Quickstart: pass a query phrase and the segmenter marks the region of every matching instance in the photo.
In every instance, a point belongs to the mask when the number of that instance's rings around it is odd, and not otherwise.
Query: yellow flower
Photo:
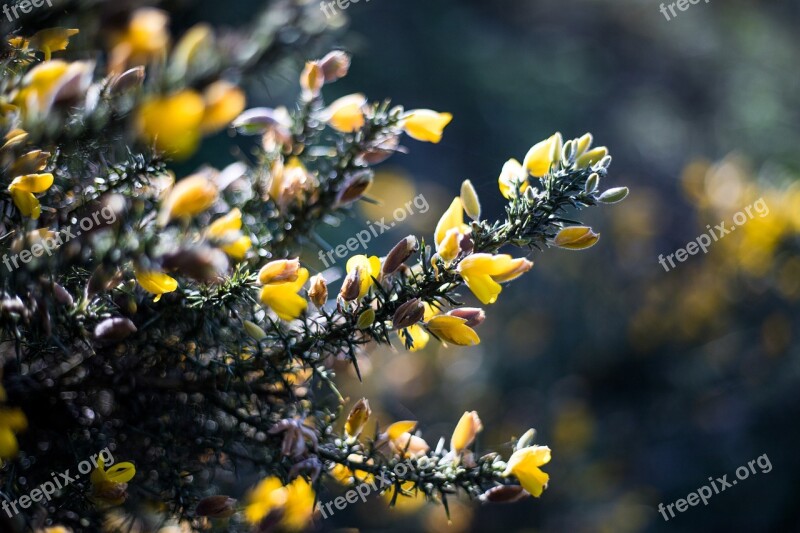
[[[296,280],[268,284],[262,287],[260,297],[261,302],[272,309],[282,320],[289,321],[296,319],[306,310],[308,302],[302,297],[298,293],[309,278],[309,274],[308,270],[304,268],[300,268],[297,272],[297,276]]]
[[[135,277],[144,290],[155,295],[154,301],[158,302],[163,294],[172,292],[176,290],[178,286],[177,280],[164,273],[156,271],[142,271],[134,270]]]
[[[459,263],[458,270],[468,287],[483,304],[493,304],[502,290],[501,283],[513,280],[529,270],[534,264],[524,258],[514,259],[508,254],[493,255],[484,253],[471,254]]]
[[[213,205],[218,196],[218,188],[209,178],[202,174],[195,174],[180,181],[172,188],[162,206],[159,221],[163,225],[176,218],[191,217],[203,212]]]
[[[205,103],[200,94],[190,89],[186,89],[168,96],[155,98],[145,102],[138,111],[137,118],[137,126],[143,138],[148,142],[154,144],[157,149],[179,159],[188,157],[196,150],[201,138],[200,129],[205,113]]]
[[[515,451],[512,455],[507,464],[507,468],[503,474],[505,476],[514,475],[519,481],[522,487],[529,493],[535,497],[539,497],[547,486],[549,479],[549,475],[540,470],[540,466],[548,463],[551,459],[551,451],[549,447],[543,446],[532,446]]]
[[[522,166],[533,176],[539,178],[543,177],[549,173],[552,165],[560,160],[563,141],[562,137],[560,133],[556,133],[547,139],[538,143],[531,148],[525,158]]]
[[[354,439],[360,434],[369,418],[371,414],[371,410],[367,399],[363,398],[354,405],[354,406],[349,414],[345,424],[345,435]]]
[[[34,48],[43,52],[45,57],[45,61],[49,61],[53,52],[61,51],[66,49],[69,43],[69,38],[79,33],[79,29],[70,29],[57,27],[41,30],[32,36],[29,41],[29,45]]]
[[[510,199],[516,196],[516,184],[520,182],[520,192],[525,192],[529,185],[525,169],[516,159],[510,159],[504,165],[498,180],[501,193],[505,198]]]
[[[434,239],[438,255],[446,262],[451,262],[460,253],[460,242],[463,236],[469,232],[469,227],[464,222],[464,211],[462,201],[460,197],[456,197],[437,223],[434,234]]]
[[[329,470],[329,474],[340,483],[346,486],[363,483],[371,483],[374,479],[374,475],[362,470],[353,470],[341,464],[336,464]],[[361,460],[361,456],[352,453],[348,458],[352,462],[356,462],[356,460]]]
[[[293,259],[285,259],[272,261],[266,264],[259,272],[259,283],[264,285],[287,282],[293,282],[297,280],[300,268],[299,258]]]
[[[59,60],[44,61],[27,73],[23,80],[22,87],[15,96],[13,102],[20,107],[26,116],[33,114],[38,115],[44,115],[48,112],[55,101],[60,98],[83,96],[91,81],[94,69],[94,63],[83,61],[69,63]]]
[[[453,117],[451,113],[440,113],[426,109],[412,110],[404,117],[402,124],[404,131],[411,137],[417,140],[426,142],[439,143],[443,135],[443,130],[451,121]]]
[[[21,409],[15,408],[0,408],[0,459],[12,459],[18,454],[18,443],[15,434],[27,429],[27,418]],[[5,391],[0,388],[0,392],[5,396]]]
[[[127,483],[135,476],[136,472],[134,464],[129,462],[118,463],[106,469],[105,466],[105,460],[101,453],[98,461],[98,465],[96,469],[91,472],[90,479],[92,486],[92,498],[102,503],[114,506],[121,505],[125,500],[127,496]]]
[[[437,337],[445,342],[460,346],[473,346],[480,343],[480,339],[477,334],[473,329],[466,325],[466,319],[448,315],[443,315],[432,318],[426,325],[427,329]]]
[[[315,496],[312,488],[304,478],[298,477],[285,487],[276,476],[263,479],[248,496],[244,512],[246,520],[253,525],[257,525],[273,511],[283,510],[280,520],[280,526],[287,530],[298,531],[306,527],[313,515],[313,505]]]
[[[474,440],[476,436],[483,428],[481,421],[476,411],[471,411],[463,414],[452,435],[450,446],[451,451],[457,454],[470,446]]]
[[[10,192],[15,205],[19,209],[23,216],[29,217],[35,220],[38,219],[41,213],[41,205],[33,193],[41,193],[46,191],[53,185],[54,179],[52,173],[45,173],[41,174],[31,174],[19,176],[12,181],[8,188]]]
[[[554,239],[554,244],[561,248],[573,250],[581,250],[589,248],[598,242],[600,235],[593,232],[591,228],[583,226],[572,226],[561,229]]]
[[[170,19],[165,12],[154,8],[146,7],[134,11],[124,32],[114,36],[109,69],[114,73],[122,71],[126,65],[132,66],[145,64],[164,55],[169,44],[170,38],[167,26]]]
[[[303,97],[306,100],[312,100],[318,96],[325,82],[325,76],[320,63],[315,61],[310,61],[306,63],[305,67],[300,76],[300,81]]]
[[[348,278],[357,279],[359,284],[357,299],[363,298],[368,292],[374,282],[373,278],[377,279],[380,273],[381,264],[380,259],[376,256],[367,257],[366,255],[357,255],[350,258],[346,264],[346,270],[348,274]]]
[[[269,197],[282,209],[295,202],[302,202],[308,198],[312,198],[318,186],[318,182],[315,175],[310,173],[299,157],[293,156],[284,165],[277,159],[271,171],[271,180],[269,190]]]
[[[240,261],[244,258],[248,250],[251,248],[252,244],[250,237],[243,235],[241,231],[242,223],[242,218],[241,211],[235,207],[232,211],[216,220],[208,227],[207,232],[208,237],[219,242],[221,249],[234,259]]]
[[[363,110],[367,102],[366,97],[362,94],[352,94],[343,97],[331,103],[328,107],[322,114],[323,120],[327,122],[330,126],[338,131],[345,133],[351,133],[359,130],[365,125],[365,119]]]
[[[412,457],[425,455],[430,448],[424,439],[411,433],[417,425],[417,421],[400,421],[392,424],[388,427],[384,435],[388,441],[393,452],[404,457]]]
[[[236,86],[226,81],[216,81],[207,87],[204,92],[205,108],[200,125],[202,133],[213,133],[226,127],[245,110],[246,100],[244,92]]]

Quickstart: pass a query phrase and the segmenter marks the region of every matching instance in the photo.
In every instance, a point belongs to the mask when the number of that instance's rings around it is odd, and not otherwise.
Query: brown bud
[[[477,327],[485,321],[485,313],[483,309],[477,308],[470,308],[466,307],[452,310],[446,314],[451,316],[455,316],[463,319],[467,321],[465,325],[471,328]]]
[[[165,270],[172,271],[177,271],[186,276],[201,282],[217,282],[222,280],[230,265],[229,261],[225,253],[218,249],[205,246],[180,249],[162,256],[162,264]]]
[[[94,329],[94,337],[98,340],[112,342],[117,342],[123,340],[138,330],[132,321],[126,318],[118,317],[106,319],[100,322]]]
[[[345,52],[336,50],[329,53],[318,62],[324,75],[324,79],[325,83],[331,83],[347,75],[351,64],[351,60],[350,55]]]
[[[423,319],[425,308],[421,300],[415,298],[401,305],[394,314],[393,321],[394,330],[400,330],[415,324]]]
[[[481,501],[491,503],[509,503],[517,501],[528,495],[521,486],[513,485],[503,485],[501,486],[493,487],[480,496]]]
[[[220,495],[215,495],[204,498],[198,502],[195,511],[195,515],[213,518],[227,518],[235,514],[237,502],[238,501],[228,496]]]
[[[137,66],[111,78],[108,84],[108,92],[114,94],[120,94],[132,89],[137,88],[142,86],[145,76],[145,68],[142,66]]]
[[[345,205],[361,198],[371,186],[373,181],[373,176],[371,170],[362,170],[350,176],[347,180],[338,194],[337,203],[340,205]]]
[[[340,291],[340,297],[345,301],[352,301],[358,298],[360,291],[360,276],[359,269],[355,269],[346,276]]]
[[[60,285],[54,282],[53,287],[53,293],[56,300],[63,305],[68,307],[72,307],[74,303],[74,299],[66,289]]]
[[[319,309],[327,302],[328,294],[327,284],[324,278],[320,273],[311,278],[310,283],[310,287],[308,293],[310,299]]]
[[[393,273],[399,269],[400,267],[411,255],[419,250],[419,244],[416,237],[412,236],[408,236],[399,242],[388,254],[383,264],[382,273],[385,276]]]
[[[376,165],[385,161],[397,152],[406,153],[406,149],[399,147],[400,139],[400,135],[393,135],[382,140],[372,145],[357,156],[357,163],[364,164],[371,166]]]
[[[460,236],[459,245],[460,250],[466,254],[471,254],[474,249],[474,242],[471,237],[471,234],[464,234]]]

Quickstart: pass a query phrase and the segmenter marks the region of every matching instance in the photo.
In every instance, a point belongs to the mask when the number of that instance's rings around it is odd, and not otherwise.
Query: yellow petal
[[[581,250],[589,248],[593,246],[598,242],[600,235],[593,232],[591,228],[583,226],[572,226],[561,229],[554,239],[554,244],[561,248],[573,250]]]
[[[79,33],[79,29],[70,29],[58,27],[54,28],[44,29],[36,33],[31,37],[29,42],[30,46],[41,51],[53,52],[65,50],[69,43],[69,38]]]
[[[399,421],[392,424],[386,429],[386,433],[388,438],[393,441],[398,439],[405,433],[409,433],[414,430],[418,423],[417,421]]]
[[[455,316],[442,315],[432,318],[427,324],[427,329],[443,341],[460,346],[473,346],[480,343],[480,339],[476,332],[466,324],[466,320]]]
[[[233,259],[240,261],[244,259],[247,253],[252,248],[252,242],[249,236],[242,236],[232,242],[221,246],[222,250]]]
[[[522,193],[528,188],[529,184],[527,180],[526,172],[522,165],[515,159],[509,159],[504,165],[498,180],[499,186],[501,193],[505,198],[510,199],[516,195],[516,183],[521,183],[520,190]]]
[[[164,203],[159,219],[162,225],[175,218],[194,216],[206,210],[213,205],[218,196],[218,188],[209,178],[201,174],[195,174],[180,181],[173,187]]]
[[[471,445],[477,435],[483,428],[479,417],[476,411],[471,411],[463,414],[456,427],[451,438],[451,443],[450,447],[451,451],[458,453]]]
[[[293,259],[284,259],[272,261],[266,264],[259,272],[259,283],[266,285],[276,283],[281,283],[289,281],[297,281],[300,270],[300,263],[298,258]]]
[[[412,325],[404,330],[406,335],[410,336],[413,342],[413,346],[409,350],[415,352],[421,350],[426,347],[430,339],[430,336],[424,328],[419,325]]]
[[[368,257],[364,255],[357,255],[350,258],[346,265],[346,271],[349,274],[356,270],[359,271],[360,286],[358,298],[359,299],[365,296],[374,282],[373,278],[377,279],[380,273],[380,259],[376,256]]]
[[[224,238],[225,234],[235,231],[240,230],[242,226],[242,218],[241,211],[237,208],[235,208],[227,214],[214,221],[208,228],[207,232],[210,237],[219,239]]]
[[[460,197],[456,197],[442,216],[436,226],[434,236],[435,243],[438,247],[445,237],[447,232],[452,229],[457,229],[460,231],[466,231],[466,225],[464,224],[463,209],[463,205]]]
[[[41,213],[41,205],[37,198],[31,193],[15,189],[11,189],[11,193],[15,206],[19,209],[23,216],[29,217],[35,220],[38,219]]]
[[[131,462],[124,462],[122,463],[116,464],[108,468],[105,472],[105,476],[108,481],[119,483],[127,483],[134,477],[136,472],[135,467]]]
[[[363,109],[367,102],[366,97],[362,94],[353,94],[341,98],[333,102],[323,114],[327,122],[330,126],[338,131],[345,133],[351,133],[359,130],[365,125],[365,120]]]
[[[540,178],[546,175],[557,160],[557,154],[560,154],[562,139],[559,132],[549,138],[536,144],[530,149],[523,162],[523,166],[532,176]]]
[[[186,158],[194,152],[200,140],[200,128],[205,112],[205,104],[203,98],[195,91],[187,89],[166,97],[152,99],[144,103],[138,111],[137,120],[137,126],[142,136],[146,142],[155,144],[157,149],[178,158]]]
[[[549,475],[541,471],[539,467],[549,462],[551,458],[551,452],[549,448],[545,446],[530,446],[514,452],[508,462],[504,476],[513,475],[518,479],[525,490],[535,497],[540,497],[549,480]]]
[[[172,292],[176,290],[178,286],[178,281],[164,273],[156,271],[135,271],[135,277],[144,290],[159,297],[163,294]]]
[[[27,429],[28,425],[27,419],[23,411],[18,408],[11,408],[9,409],[0,409],[0,427],[7,427],[16,433]]]
[[[308,302],[296,293],[303,287],[309,276],[308,270],[301,267],[298,271],[296,280],[280,283],[276,283],[265,285],[261,290],[260,299],[263,304],[271,308],[282,320],[289,321],[299,318],[306,309]]]
[[[0,459],[10,459],[15,457],[18,452],[18,443],[15,435],[8,427],[0,427]]]
[[[236,86],[226,81],[218,81],[211,84],[204,92],[205,108],[201,123],[201,130],[205,133],[212,133],[227,127],[246,107],[246,98],[244,92]]]
[[[40,174],[32,174],[16,177],[9,186],[9,190],[17,190],[30,193],[41,193],[46,191],[53,185],[54,177],[52,173],[44,173]]]
[[[405,131],[409,136],[417,140],[425,142],[439,143],[443,135],[443,130],[452,120],[453,116],[449,113],[439,113],[435,111],[426,109],[420,109],[409,112],[403,120],[402,124]]]

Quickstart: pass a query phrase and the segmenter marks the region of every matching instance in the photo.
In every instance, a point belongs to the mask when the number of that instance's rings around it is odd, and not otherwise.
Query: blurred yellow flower
[[[368,420],[371,414],[371,410],[367,398],[361,398],[353,407],[346,420],[345,427],[345,434],[350,438],[354,440],[358,437]]]
[[[69,38],[79,33],[79,29],[71,29],[56,27],[41,30],[31,37],[28,44],[32,47],[43,52],[45,57],[45,61],[49,61],[53,52],[61,51],[66,49],[69,43]]]
[[[86,61],[79,61],[70,63],[59,60],[50,60],[41,63],[30,70],[23,79],[22,86],[14,97],[13,103],[19,106],[26,117],[33,115],[39,116],[47,113],[56,101],[71,98],[83,97],[91,82],[94,70],[94,63]]]
[[[299,258],[287,259],[275,260],[268,263],[259,271],[259,283],[266,285],[275,283],[292,282],[296,281],[298,277],[300,267]]]
[[[244,512],[246,520],[253,525],[257,525],[272,512],[281,510],[280,526],[285,530],[298,531],[304,529],[310,521],[313,515],[313,505],[315,496],[312,488],[304,478],[298,477],[288,485],[284,486],[277,477],[269,477],[261,481],[248,496]]]
[[[510,199],[516,196],[517,189],[516,184],[520,183],[520,192],[524,192],[529,186],[526,169],[515,159],[510,159],[504,165],[498,180],[501,193],[506,199]]]
[[[548,174],[553,164],[560,160],[563,141],[562,137],[560,133],[556,133],[547,139],[538,143],[531,148],[524,159],[523,166],[532,176],[539,178],[543,177]]]
[[[250,237],[243,235],[241,231],[242,225],[242,216],[241,211],[237,208],[235,208],[227,214],[214,221],[207,229],[207,236],[218,242],[221,249],[234,259],[240,261],[244,258],[248,250],[251,248],[252,244]]]
[[[18,443],[15,434],[27,429],[27,418],[21,409],[17,408],[0,408],[0,459],[12,459],[18,454]],[[5,395],[5,391],[0,387],[4,400]]]
[[[507,463],[507,467],[503,474],[505,476],[513,475],[518,479],[522,487],[529,493],[535,497],[539,497],[547,486],[549,479],[549,475],[540,470],[540,466],[548,463],[551,459],[551,451],[549,447],[543,446],[531,446],[515,451]]]
[[[176,290],[178,286],[178,281],[164,273],[156,271],[142,271],[134,270],[135,277],[144,290],[155,295],[154,301],[158,302],[163,294],[172,292]]]
[[[296,319],[307,309],[308,301],[298,294],[309,277],[308,269],[300,268],[297,272],[297,276],[296,280],[268,284],[262,287],[260,297],[261,302],[272,309],[282,320],[289,321]]]
[[[132,13],[127,27],[124,31],[113,36],[109,71],[113,73],[121,72],[127,66],[145,65],[154,60],[164,56],[170,41],[170,36],[168,30],[169,16],[163,11],[150,7],[138,8]]]
[[[346,264],[346,269],[348,277],[357,278],[359,285],[357,299],[363,298],[367,293],[374,282],[373,278],[377,279],[380,273],[381,264],[380,259],[376,256],[357,255],[350,258]]]
[[[159,217],[160,224],[165,225],[170,221],[176,218],[191,217],[203,212],[213,205],[218,196],[218,189],[212,180],[203,174],[195,174],[179,181],[171,190],[163,203]]]
[[[450,448],[451,452],[458,454],[470,446],[479,432],[483,430],[483,425],[476,411],[471,411],[463,414],[456,427],[451,437]]]
[[[404,130],[410,137],[423,142],[439,143],[443,135],[443,130],[452,120],[453,116],[449,113],[439,113],[435,111],[426,109],[419,109],[408,112],[403,118],[401,123]]]
[[[480,339],[476,332],[466,324],[467,320],[455,316],[443,315],[439,315],[429,320],[426,326],[429,331],[444,342],[460,346],[473,346],[480,343]]]
[[[52,173],[43,173],[41,174],[30,174],[16,177],[9,186],[8,189],[16,206],[25,217],[29,217],[35,220],[38,219],[41,213],[41,206],[39,201],[33,194],[47,191],[53,185],[54,179]]]
[[[508,254],[493,255],[484,253],[470,254],[458,264],[458,271],[473,294],[484,304],[490,304],[494,303],[502,290],[500,283],[511,281],[526,272],[532,267],[533,263],[523,258],[514,259]]]
[[[246,96],[240,88],[226,81],[221,80],[213,83],[206,88],[203,95],[205,108],[200,125],[202,132],[207,134],[218,131],[226,127],[237,117],[242,113],[246,105]]]
[[[366,95],[361,94],[352,94],[336,100],[329,105],[322,113],[323,120],[327,122],[334,129],[343,133],[351,133],[359,130],[365,125],[364,108],[367,103]]]
[[[145,141],[154,144],[157,149],[179,159],[188,157],[195,151],[200,141],[201,135],[200,129],[205,113],[205,103],[201,95],[190,89],[185,89],[168,96],[152,98],[144,103],[138,111],[137,120],[137,127]]]

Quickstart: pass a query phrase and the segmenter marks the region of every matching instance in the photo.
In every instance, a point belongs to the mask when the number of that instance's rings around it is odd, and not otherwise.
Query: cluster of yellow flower
[[[4,459],[10,459],[16,456],[18,451],[18,442],[15,434],[27,429],[27,418],[21,409],[15,408],[0,407],[0,465]],[[6,390],[0,385],[0,403],[5,403],[7,399]]]

